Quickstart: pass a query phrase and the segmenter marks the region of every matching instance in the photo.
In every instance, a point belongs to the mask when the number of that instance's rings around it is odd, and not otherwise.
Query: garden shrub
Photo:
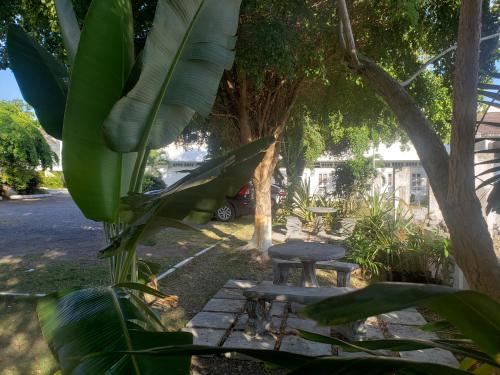
[[[145,192],[164,189],[166,188],[166,184],[160,176],[156,176],[152,174],[145,174],[144,178],[143,187],[143,191]]]
[[[344,198],[348,197],[354,193],[363,193],[367,191],[371,185],[371,182],[377,174],[376,170],[372,164],[372,160],[361,156],[357,156],[352,159],[338,165],[335,169],[333,178],[335,186],[335,194],[340,197]]]
[[[44,170],[51,168],[56,157],[50,148],[41,132],[41,128],[35,119],[33,113],[27,110],[21,101],[12,102],[0,101],[0,182],[8,185],[20,192],[31,192],[35,190],[39,181],[37,168]]]
[[[349,250],[347,259],[360,265],[366,277],[385,276],[388,280],[397,281],[440,283],[445,281],[443,275],[447,272],[449,260],[449,242],[444,234],[436,230],[430,231],[414,223],[410,212],[404,208],[393,209],[391,196],[378,192],[365,200],[365,208],[360,214],[353,232],[346,241]]]
[[[40,186],[47,188],[54,189],[61,189],[65,187],[64,178],[62,172],[58,171],[53,171],[49,173],[41,173],[40,175],[41,179]]]

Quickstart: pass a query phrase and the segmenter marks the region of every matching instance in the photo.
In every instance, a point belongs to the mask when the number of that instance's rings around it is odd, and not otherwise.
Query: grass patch
[[[141,256],[160,261],[166,266],[185,258],[225,237],[228,239],[171,275],[160,281],[161,290],[169,294],[179,295],[179,306],[164,313],[162,319],[167,328],[174,331],[182,328],[229,279],[272,280],[272,268],[270,262],[265,262],[260,259],[261,252],[237,249],[251,238],[253,229],[251,217],[238,222],[226,223],[211,223],[203,227],[201,232],[163,231],[158,237],[154,246],[141,248],[139,252]],[[106,261],[65,261],[57,259],[57,254],[52,253],[52,257],[45,255],[28,257],[4,257],[0,259],[0,288],[28,292],[47,292],[73,286],[86,286],[106,284],[108,275]],[[26,301],[9,301],[4,299],[0,302],[0,374],[48,374],[54,372],[56,364],[40,333],[34,304]],[[221,358],[195,358],[193,367],[201,374],[229,374],[233,375],[248,374],[268,374],[262,364],[252,361],[225,360]],[[335,273],[327,271],[318,271],[318,279],[322,285],[335,285]],[[291,273],[291,282],[298,282],[300,275],[298,270]],[[350,281],[358,287],[361,281],[354,277]],[[35,271],[28,272],[33,267]]]
[[[5,375],[20,375],[31,374],[42,375],[54,373],[57,369],[57,365],[49,350],[40,331],[35,311],[35,306],[33,302],[22,301],[2,300],[0,304],[0,374]]]
[[[66,259],[67,255],[49,250],[36,255],[22,256],[11,255],[0,257],[0,291],[11,291],[35,293],[48,293],[65,288],[104,285],[109,282],[109,277],[107,261],[94,259],[97,251],[88,254],[88,259]],[[35,310],[35,302],[8,298],[0,298],[0,375],[51,374],[58,368],[41,334]],[[247,236],[251,229],[251,220],[247,220],[242,223],[210,223],[202,227],[200,232],[182,231],[171,229],[164,230],[156,237],[154,246],[141,246],[138,252],[141,257],[160,262],[164,268],[168,267],[227,236],[231,236],[231,243],[244,243],[237,237],[241,235]]]

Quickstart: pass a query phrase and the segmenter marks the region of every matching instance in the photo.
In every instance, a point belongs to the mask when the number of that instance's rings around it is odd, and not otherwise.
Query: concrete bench
[[[247,332],[254,334],[262,334],[273,329],[271,322],[270,311],[270,305],[271,301],[287,302],[293,302],[305,305],[312,304],[334,296],[343,295],[354,290],[346,287],[318,288],[311,288],[286,285],[276,285],[269,281],[263,281],[254,287],[246,289],[243,293],[247,300],[246,308],[248,315],[248,323]],[[346,324],[341,327],[345,336],[352,340],[358,340],[364,337],[366,330],[361,321]]]
[[[350,287],[350,276],[352,272],[360,268],[359,264],[335,261],[321,261],[316,263],[316,268],[321,269],[335,270],[337,273],[337,287]],[[277,259],[272,259],[274,282],[276,284],[286,284],[288,278],[289,270],[292,268],[301,268],[303,264],[299,261],[292,261]]]

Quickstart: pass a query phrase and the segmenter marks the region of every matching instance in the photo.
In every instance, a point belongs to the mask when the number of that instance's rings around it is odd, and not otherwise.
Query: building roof
[[[187,161],[200,162],[206,159],[208,153],[207,146],[203,144],[203,145],[188,147],[174,143],[173,143],[162,149],[165,155],[165,159],[171,161]]]
[[[476,136],[493,135],[500,135],[500,111],[491,111],[490,109],[479,126],[477,132]],[[495,123],[499,125],[497,126],[491,125],[490,123]]]

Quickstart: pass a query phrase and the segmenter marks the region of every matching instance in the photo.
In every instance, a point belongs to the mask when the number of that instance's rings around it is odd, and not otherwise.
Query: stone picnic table
[[[315,233],[319,233],[324,230],[324,227],[322,221],[322,217],[328,214],[332,214],[336,212],[337,210],[336,208],[328,207],[308,207],[307,210],[312,213],[315,214],[316,219],[315,226]]]
[[[315,266],[318,261],[327,261],[339,259],[345,256],[345,248],[326,243],[298,241],[292,241],[271,246],[268,251],[271,258],[283,260],[300,261],[302,264],[302,268],[301,285],[305,287],[319,287],[319,284],[315,274]]]

